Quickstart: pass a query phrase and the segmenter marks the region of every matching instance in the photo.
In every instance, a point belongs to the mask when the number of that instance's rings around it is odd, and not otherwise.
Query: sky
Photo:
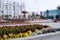
[[[28,11],[38,11],[36,12],[40,11],[44,11],[48,9],[48,10],[52,10],[58,8],[56,7],[60,5],[60,0],[10,0],[8,1],[13,1],[21,3],[23,2],[25,5],[25,9]]]

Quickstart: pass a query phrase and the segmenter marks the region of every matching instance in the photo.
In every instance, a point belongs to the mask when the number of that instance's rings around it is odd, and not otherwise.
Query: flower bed
[[[56,32],[56,30],[60,31],[60,29],[53,29],[49,26],[45,25],[34,24],[32,25],[28,25],[16,26],[6,26],[0,27],[0,38],[1,40],[5,39],[14,38],[19,38],[32,36],[43,34],[52,32]]]

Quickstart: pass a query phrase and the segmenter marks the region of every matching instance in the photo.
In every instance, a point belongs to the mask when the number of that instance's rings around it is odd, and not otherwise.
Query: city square
[[[60,40],[60,6],[59,2],[60,4],[59,0],[56,1],[56,0],[51,1],[53,0],[43,0],[45,1],[39,0],[34,0],[36,1],[28,0],[24,1],[26,0],[0,0],[0,40]]]

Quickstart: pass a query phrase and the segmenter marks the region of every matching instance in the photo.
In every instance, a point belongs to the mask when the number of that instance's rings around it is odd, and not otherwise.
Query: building
[[[13,2],[13,12],[14,18],[19,15],[20,11],[19,13],[20,9],[20,6],[18,2]]]
[[[27,11],[25,10],[25,3],[21,3],[20,5],[19,2],[8,1],[8,0],[0,0],[0,17],[1,15],[12,15],[12,18],[16,19],[15,18],[23,18],[23,14],[21,13],[21,11]],[[26,17],[28,17],[26,16]],[[22,15],[22,16],[21,15]]]
[[[11,1],[9,2],[8,3],[8,15],[12,15],[13,17],[13,2]]]
[[[0,16],[4,14],[4,0],[0,0]]]
[[[0,0],[0,22],[2,22],[2,20],[4,13],[4,1],[6,0]]]

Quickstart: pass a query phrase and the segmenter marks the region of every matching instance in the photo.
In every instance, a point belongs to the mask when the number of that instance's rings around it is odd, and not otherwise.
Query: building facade
[[[19,4],[19,2],[15,2],[7,0],[0,0],[0,16],[5,15],[12,15],[12,18],[23,18],[22,10],[23,11],[25,11],[25,4],[23,3]]]
[[[0,0],[0,16],[4,14],[4,0]]]
[[[0,0],[0,14],[4,13],[5,14],[9,14],[7,15],[12,14],[17,15],[22,12],[19,11],[21,11],[21,7],[20,9],[21,5],[18,3],[20,2],[18,2],[6,1],[7,0],[3,1],[5,0]]]

